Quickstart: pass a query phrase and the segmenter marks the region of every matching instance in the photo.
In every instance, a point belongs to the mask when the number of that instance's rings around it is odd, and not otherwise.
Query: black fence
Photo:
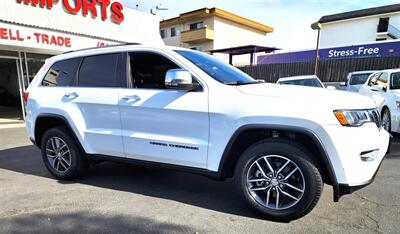
[[[379,70],[395,68],[400,68],[400,57],[370,57],[366,58],[336,59],[319,61],[318,70],[318,76],[322,82],[341,82],[346,81],[347,74],[354,71],[373,70]],[[263,64],[251,66],[237,67],[256,79],[261,79],[267,82],[275,83],[279,78],[283,77],[305,75],[309,75],[314,74],[314,68],[315,64],[314,60],[309,62],[286,63],[276,64]]]

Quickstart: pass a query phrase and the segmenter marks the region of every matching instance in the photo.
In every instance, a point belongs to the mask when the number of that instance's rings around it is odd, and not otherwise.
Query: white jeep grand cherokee
[[[259,213],[270,220],[287,221],[302,217],[312,210],[318,202],[325,182],[333,186],[333,197],[336,202],[342,196],[371,183],[387,151],[389,143],[389,134],[381,128],[380,116],[373,101],[360,95],[337,91],[304,87],[259,83],[244,73],[204,53],[180,48],[162,47],[158,48],[139,45],[123,45],[77,51],[53,57],[46,62],[24,95],[27,109],[26,127],[31,140],[40,148],[45,166],[57,179],[74,179],[82,175],[91,164],[107,160],[161,166],[203,174],[219,180],[235,177],[240,195]]]

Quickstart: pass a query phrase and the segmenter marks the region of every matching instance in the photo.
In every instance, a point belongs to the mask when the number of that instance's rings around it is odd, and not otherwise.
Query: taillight
[[[25,104],[27,103],[29,96],[29,92],[24,92],[23,95],[23,100]]]

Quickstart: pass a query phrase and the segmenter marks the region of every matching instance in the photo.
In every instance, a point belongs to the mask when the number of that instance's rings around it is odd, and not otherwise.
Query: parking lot
[[[201,176],[152,168],[147,168],[111,163],[103,163],[91,168],[85,178],[70,182],[59,181],[51,177],[42,163],[39,150],[31,144],[26,136],[24,128],[4,128],[0,127],[0,233],[62,233],[66,232],[77,233],[87,232],[102,233],[141,233],[145,232],[160,233],[339,233],[398,233],[400,229],[400,169],[400,141],[395,138],[391,154],[385,159],[374,183],[352,195],[344,196],[339,203],[332,202],[332,187],[325,186],[322,197],[316,208],[304,218],[288,223],[277,223],[264,220],[254,214],[236,195],[232,181],[218,182]]]

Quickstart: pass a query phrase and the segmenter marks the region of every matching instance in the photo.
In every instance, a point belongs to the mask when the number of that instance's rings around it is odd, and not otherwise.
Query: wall
[[[181,41],[180,35],[181,31],[181,26],[179,25],[174,25],[176,26],[167,27],[168,28],[163,28],[166,32],[166,36],[168,37],[163,38],[164,43],[169,46],[176,46],[180,47],[182,46]],[[171,31],[169,30],[174,27],[175,27],[178,32],[177,31],[177,36],[173,37],[171,37]]]
[[[339,46],[367,43],[376,41],[377,35],[377,27],[379,22],[379,18],[384,17],[390,17],[390,24],[400,29],[400,13],[394,13],[396,14],[391,14],[368,17],[357,19],[345,20],[341,21],[322,24],[320,43],[321,48]]]
[[[320,61],[318,67],[318,76],[322,82],[342,82],[346,81],[347,73],[355,71],[376,70],[380,70],[396,68],[400,66],[400,56],[393,56],[391,57],[378,57],[356,58],[337,59]],[[238,67],[242,70],[254,78],[258,79],[262,79],[268,82],[275,83],[279,78],[293,76],[306,75],[310,75],[314,73],[315,64],[312,60],[308,62],[285,63],[273,64],[262,64],[254,66],[250,66]]]
[[[181,39],[180,34],[182,31],[186,31],[190,30],[190,24],[202,21],[207,27],[212,29],[214,26],[213,17],[209,17],[209,18],[194,20],[187,21],[182,24],[179,24],[168,27],[160,28],[166,30],[167,34],[167,38],[163,38],[164,43],[169,46],[175,46],[189,48],[200,46],[203,47],[204,51],[210,50],[213,49],[213,42],[195,43],[181,43]],[[172,37],[170,35],[170,29],[172,28],[174,27],[179,30],[179,32],[178,36]]]
[[[267,40],[266,33],[258,31],[242,25],[223,19],[215,16],[214,25],[214,49],[220,49],[225,48],[242,46],[249,45],[254,45],[267,46]],[[240,65],[249,64],[250,60],[250,55],[239,55],[233,57],[233,64]],[[229,62],[229,56],[225,54],[215,54],[215,56],[227,63]],[[256,59],[253,60],[256,61]]]
[[[267,43],[266,33],[261,32],[239,24],[217,17],[214,17],[214,49],[218,49],[225,48],[241,46],[253,44],[254,45],[258,45],[265,46]]]
[[[27,5],[22,3],[18,4],[16,0],[0,0],[0,6],[1,12],[0,17],[0,21],[13,23],[19,25],[29,25],[30,27],[43,28],[53,31],[56,30],[60,32],[79,34],[84,37],[89,36],[104,40],[114,40],[124,42],[135,42],[154,45],[162,45],[163,43],[159,34],[159,24],[160,18],[151,14],[124,7],[123,12],[125,18],[123,22],[119,24],[114,23],[109,19],[112,19],[107,8],[107,20],[103,21],[100,14],[96,17],[89,15],[86,17],[83,16],[81,11],[76,15],[66,12],[63,1],[55,1],[51,10],[44,8]],[[100,13],[100,8],[97,4],[97,13]]]

